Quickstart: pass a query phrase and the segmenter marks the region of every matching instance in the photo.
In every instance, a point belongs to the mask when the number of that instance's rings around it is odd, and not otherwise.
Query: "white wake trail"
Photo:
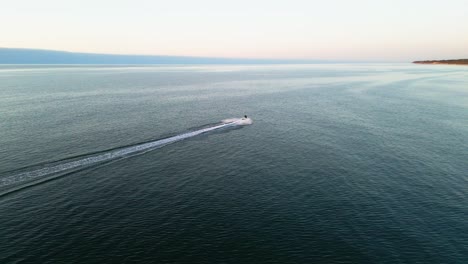
[[[185,133],[167,138],[120,149],[82,159],[53,166],[47,166],[40,169],[0,178],[0,189],[8,188],[10,186],[16,186],[22,183],[47,179],[51,176],[73,170],[99,163],[104,162],[149,150],[165,145],[179,141],[212,131],[228,127],[239,126],[251,124],[251,120],[248,122],[244,121],[247,119],[229,119],[229,123],[223,120],[223,124],[218,125],[190,132]]]

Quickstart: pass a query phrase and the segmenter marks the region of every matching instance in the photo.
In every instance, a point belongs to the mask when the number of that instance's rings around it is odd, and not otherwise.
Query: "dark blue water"
[[[358,64],[349,65],[205,66],[0,66],[0,184],[0,263],[468,263],[468,71],[467,67],[399,64]],[[134,149],[141,145],[219,124],[220,120],[245,114],[252,117],[254,124],[213,131],[161,146],[114,157],[104,161],[86,163],[82,161],[127,148]],[[58,172],[51,169],[78,161],[79,166]],[[46,172],[32,178],[23,177],[39,169]]]

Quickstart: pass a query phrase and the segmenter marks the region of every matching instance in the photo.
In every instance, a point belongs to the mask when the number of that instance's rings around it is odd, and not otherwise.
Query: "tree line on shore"
[[[455,64],[459,65],[460,64],[464,65],[468,65],[468,59],[457,59],[453,60],[431,60],[419,61],[415,61],[412,63],[427,64]]]

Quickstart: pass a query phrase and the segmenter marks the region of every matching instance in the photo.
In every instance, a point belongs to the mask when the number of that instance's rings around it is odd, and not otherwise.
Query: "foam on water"
[[[52,165],[46,166],[40,169],[25,172],[5,177],[0,178],[0,190],[7,189],[6,191],[0,192],[0,194],[5,194],[10,192],[9,187],[14,185],[14,190],[20,189],[24,187],[17,188],[24,183],[28,183],[25,187],[30,185],[31,182],[42,181],[53,178],[67,172],[100,163],[145,152],[165,145],[179,141],[212,131],[224,128],[238,126],[248,125],[252,123],[252,119],[238,118],[224,119],[221,124],[181,134],[167,138],[111,151],[101,154],[74,161],[71,161],[57,165]]]
[[[252,119],[250,118],[232,118],[228,119],[225,119],[221,121],[225,124],[231,123],[234,123],[238,125],[249,125],[253,123]]]

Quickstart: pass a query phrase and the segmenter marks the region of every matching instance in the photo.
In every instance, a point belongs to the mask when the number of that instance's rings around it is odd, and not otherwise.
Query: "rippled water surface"
[[[468,68],[459,66],[395,64],[344,64],[339,65],[187,66],[55,66],[0,65],[0,194],[0,263],[420,263],[468,263]],[[245,115],[252,117],[253,125],[211,130],[223,119]],[[207,129],[207,132],[169,142],[165,140]],[[112,158],[91,163],[82,163],[103,156]]]

